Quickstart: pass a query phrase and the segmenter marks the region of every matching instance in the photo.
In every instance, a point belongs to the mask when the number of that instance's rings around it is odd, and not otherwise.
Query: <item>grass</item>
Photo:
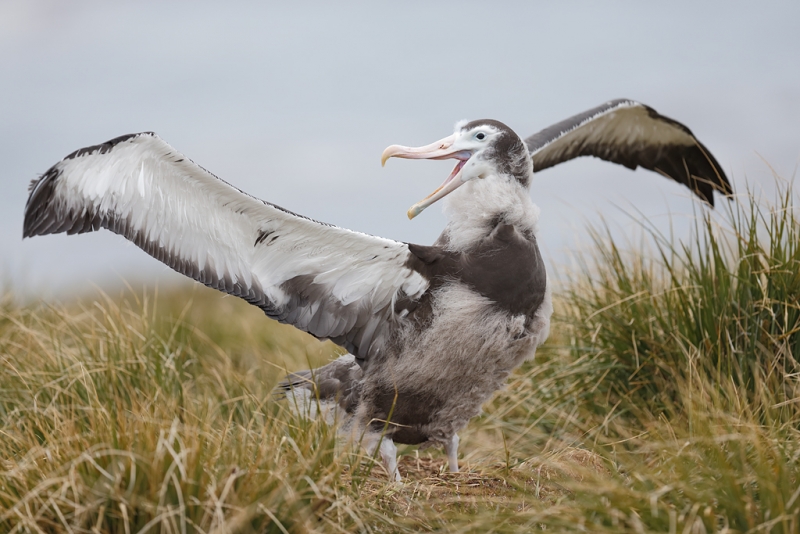
[[[113,297],[101,294],[64,305],[19,305],[7,294],[0,305],[0,532],[417,532],[421,531],[516,532],[538,529],[563,532],[800,532],[800,223],[789,187],[772,204],[747,200],[721,207],[723,218],[699,213],[692,237],[677,243],[642,223],[649,237],[638,244],[620,244],[605,227],[595,230],[593,243],[575,259],[578,267],[560,277],[552,337],[533,362],[522,367],[461,435],[463,474],[449,474],[441,451],[401,448],[403,486],[389,485],[381,466],[336,440],[335,432],[323,424],[296,417],[270,393],[284,371],[325,363],[341,350],[266,319],[257,309],[197,286],[160,291],[129,290]]]

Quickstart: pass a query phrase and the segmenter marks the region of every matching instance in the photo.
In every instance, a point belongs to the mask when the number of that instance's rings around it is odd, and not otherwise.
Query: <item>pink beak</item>
[[[394,157],[409,159],[432,159],[436,160],[449,159],[458,159],[459,161],[444,183],[432,193],[419,202],[413,205],[407,212],[409,219],[413,219],[426,208],[464,184],[459,175],[462,168],[472,154],[469,150],[462,150],[454,149],[453,145],[456,139],[456,133],[434,143],[420,147],[408,147],[397,145],[390,146],[384,150],[381,160],[383,166],[389,158]]]

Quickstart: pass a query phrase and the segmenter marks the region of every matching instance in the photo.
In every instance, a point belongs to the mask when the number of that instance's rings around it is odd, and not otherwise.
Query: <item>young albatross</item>
[[[458,432],[524,360],[532,358],[537,347],[547,339],[552,308],[545,267],[537,245],[538,209],[528,196],[532,173],[581,155],[592,155],[633,168],[642,165],[683,183],[711,205],[714,189],[726,194],[733,192],[719,164],[685,126],[631,100],[614,100],[548,128],[523,141],[507,126],[493,119],[458,123],[453,134],[424,148],[389,146],[381,158],[457,159],[453,172],[436,191],[408,210],[410,219],[443,197],[449,223],[432,247],[402,243],[317,222],[246,194],[192,162],[151,132],[127,135],[73,152],[32,182],[25,212],[23,237],[63,232],[74,234],[106,228],[129,239],[153,257],[205,285],[242,298],[262,309],[268,316],[345,347],[350,353],[316,370],[291,373],[280,386],[292,397],[334,407],[371,454],[378,449],[389,475],[399,481],[395,443],[444,445],[451,471],[458,471]]]

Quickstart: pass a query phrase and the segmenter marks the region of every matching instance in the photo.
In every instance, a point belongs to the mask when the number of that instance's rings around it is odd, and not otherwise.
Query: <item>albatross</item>
[[[428,246],[399,242],[325,224],[248,195],[191,161],[152,132],[125,135],[69,154],[31,183],[24,218],[23,237],[58,233],[77,234],[105,228],[123,236],[169,267],[207,286],[241,298],[263,310],[267,316],[343,346],[349,353],[317,369],[290,373],[278,387],[289,397],[331,407],[371,455],[378,452],[390,478],[399,481],[396,443],[444,447],[451,472],[458,472],[458,433],[523,361],[531,359],[549,334],[552,309],[550,284],[537,242],[539,211],[528,194],[534,173],[576,157],[590,155],[634,169],[640,165],[686,185],[699,198],[713,206],[713,191],[732,195],[731,185],[715,158],[687,127],[634,100],[618,99],[566,119],[523,140],[506,125],[493,119],[457,123],[453,134],[423,147],[389,146],[382,155],[382,164],[390,158],[457,160],[453,170],[441,186],[407,211],[410,219],[441,199],[449,221],[437,241]]]

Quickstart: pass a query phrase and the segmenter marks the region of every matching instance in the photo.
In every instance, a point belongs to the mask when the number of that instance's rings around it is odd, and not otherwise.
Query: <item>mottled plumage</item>
[[[336,415],[373,452],[378,446],[388,472],[398,479],[395,443],[444,445],[453,471],[457,471],[458,433],[523,360],[533,357],[536,349],[548,336],[552,305],[545,267],[537,243],[539,211],[528,196],[533,172],[581,155],[593,155],[634,168],[639,165],[666,173],[712,203],[712,188],[730,194],[730,185],[715,160],[685,127],[634,101],[614,101],[539,132],[525,142],[505,125],[492,119],[458,123],[455,134],[422,148],[390,146],[382,158],[457,159],[457,166],[440,188],[408,210],[411,218],[442,198],[449,223],[433,246],[401,243],[320,223],[245,194],[183,156],[153,133],[131,134],[73,152],[31,184],[23,230],[24,237],[62,232],[81,233],[106,228],[127,238],[153,257],[203,284],[244,299],[262,309],[268,316],[344,346],[351,353],[318,369],[289,374],[278,390],[314,413],[319,405],[330,419]]]

